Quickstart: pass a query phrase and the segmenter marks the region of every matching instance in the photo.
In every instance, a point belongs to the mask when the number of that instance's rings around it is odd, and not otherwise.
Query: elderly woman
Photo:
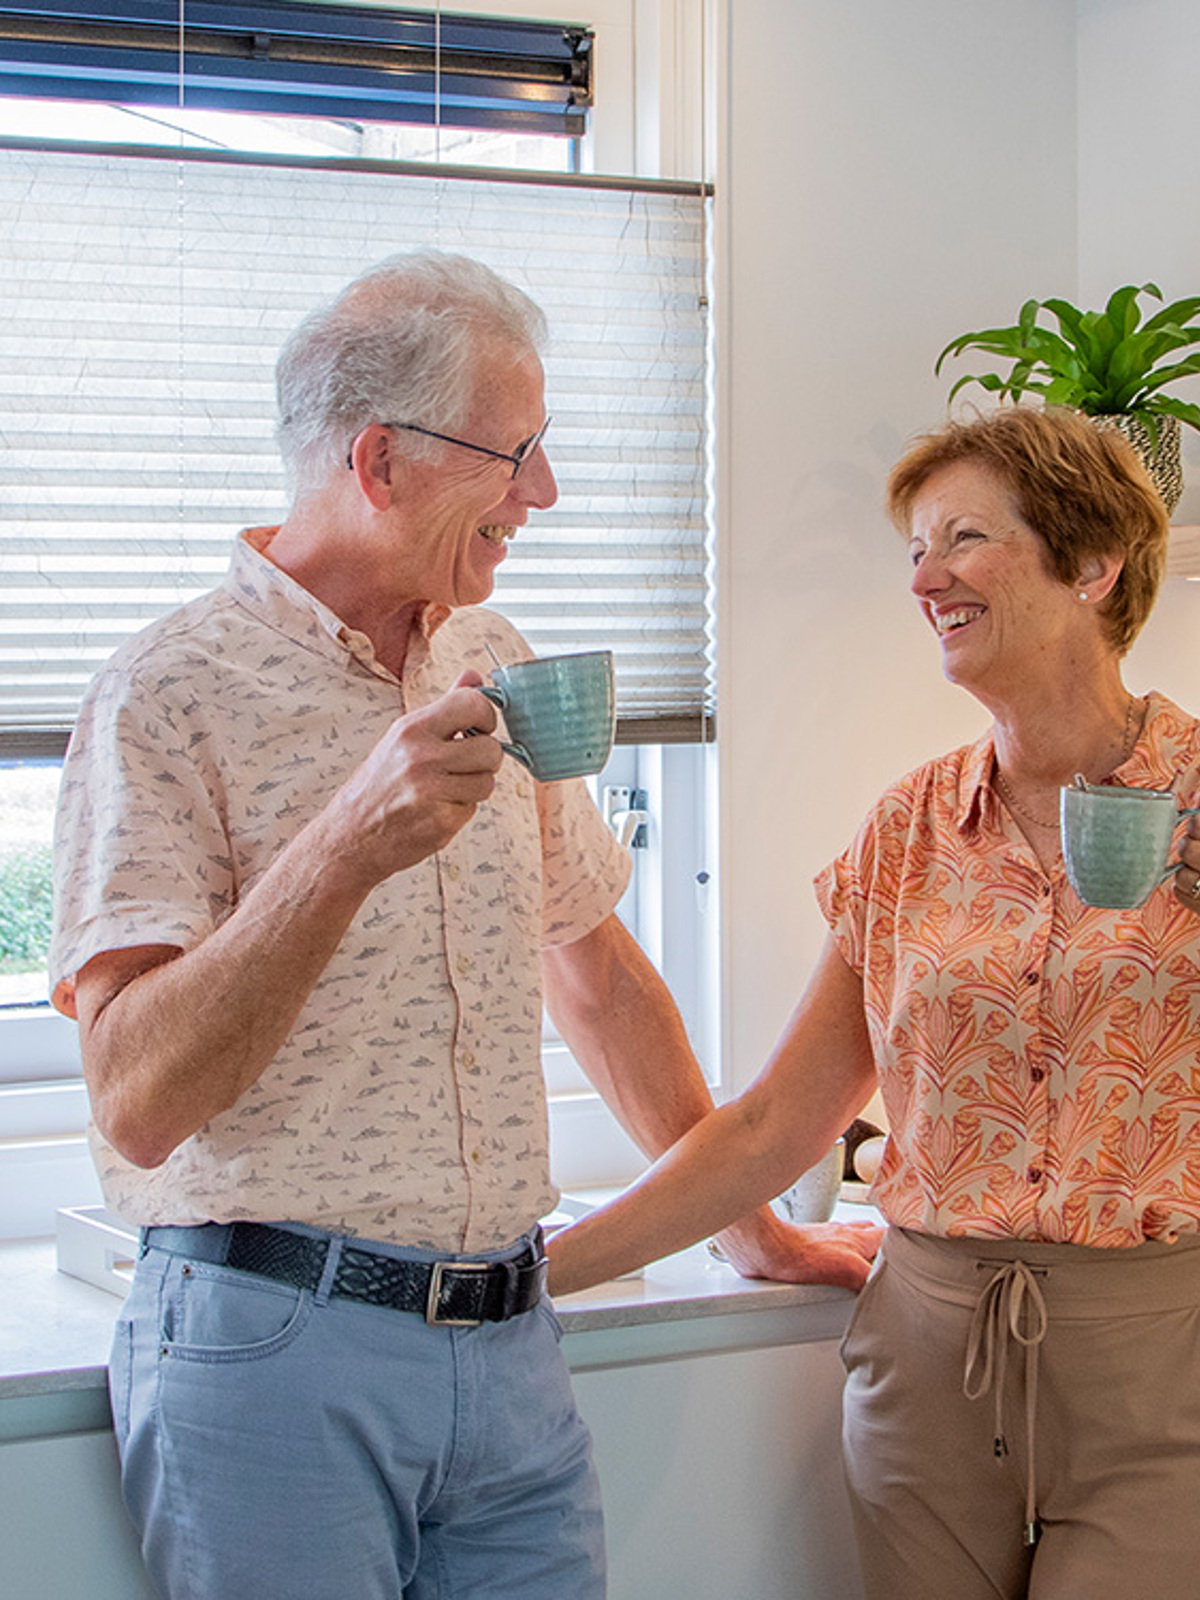
[[[1057,819],[1059,788],[1081,772],[1089,781],[1167,789],[1200,758],[1200,724],[1159,694],[1131,695],[1119,664],[1148,614],[1164,566],[1167,518],[1151,484],[1124,441],[1064,412],[1010,409],[921,439],[891,475],[888,508],[910,543],[914,596],[940,644],[945,673],[987,707],[993,723],[982,739],[918,768],[883,794],[850,847],[816,881],[831,937],[766,1070],[743,1096],[705,1119],[622,1199],[553,1242],[552,1288],[559,1294],[690,1243],[788,1185],[881,1087],[891,1130],[872,1196],[889,1225],[877,1267],[856,1305],[846,1342],[845,1454],[870,1600],[992,1600],[998,1596],[1123,1600],[1140,1591],[1180,1600],[1195,1593],[1200,1534],[1200,996],[1200,841],[1184,841],[1185,865],[1138,910],[1108,911],[1083,906],[1064,874]]]

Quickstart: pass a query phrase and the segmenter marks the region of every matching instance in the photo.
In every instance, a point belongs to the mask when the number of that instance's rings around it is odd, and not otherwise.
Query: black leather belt
[[[534,1308],[544,1291],[547,1269],[539,1228],[535,1246],[511,1261],[425,1263],[402,1260],[344,1243],[334,1273],[330,1295],[383,1308],[422,1313],[429,1325],[475,1326],[488,1321],[503,1321]],[[331,1240],[255,1223],[237,1222],[191,1226],[155,1226],[141,1230],[141,1254],[152,1248],[195,1260],[244,1271],[314,1292],[321,1283]]]

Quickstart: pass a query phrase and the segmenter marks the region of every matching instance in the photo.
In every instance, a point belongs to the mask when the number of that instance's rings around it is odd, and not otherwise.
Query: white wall
[[[892,775],[978,732],[985,720],[971,699],[941,681],[936,650],[907,595],[904,551],[879,510],[885,474],[913,433],[942,420],[949,381],[932,377],[934,355],[959,331],[1013,318],[1024,298],[1059,293],[1095,304],[1120,282],[1155,279],[1171,297],[1200,291],[1200,205],[1196,204],[1193,65],[1200,53],[1198,0],[639,0],[600,0],[561,9],[597,26],[597,170],[697,177],[704,119],[715,121],[720,389],[721,910],[727,1077],[740,1085],[756,1072],[797,996],[825,934],[810,888],[812,874],[843,846],[870,800]],[[1188,705],[1200,705],[1200,586],[1170,581],[1128,667],[1133,689],[1156,684]],[[1200,438],[1184,430],[1189,488],[1176,520],[1200,523]],[[545,0],[506,0],[496,14],[545,15]],[[714,81],[710,94],[697,93],[701,38]]]
[[[1010,318],[1030,293],[1076,292],[1075,0],[855,0],[735,0],[721,16],[717,240],[720,292],[720,713],[727,1060],[736,1083],[756,1072],[800,990],[825,933],[810,887],[811,875],[846,843],[867,804],[889,778],[982,728],[980,709],[940,678],[937,650],[908,597],[904,549],[879,510],[885,475],[912,433],[942,420],[947,383],[931,375],[936,352],[958,331]]]
[[[1089,306],[1098,305],[1120,283],[1155,281],[1170,300],[1200,294],[1200,191],[1197,184],[1195,63],[1200,59],[1200,7],[1195,0],[1078,0],[1079,97],[1079,208],[1080,292]],[[1200,709],[1200,585],[1176,579],[1166,582],[1152,618],[1130,657],[1126,680],[1137,691],[1154,684],[1191,710]],[[1174,520],[1200,525],[1200,434],[1183,429],[1186,489]],[[1200,377],[1172,391],[1200,403]]]

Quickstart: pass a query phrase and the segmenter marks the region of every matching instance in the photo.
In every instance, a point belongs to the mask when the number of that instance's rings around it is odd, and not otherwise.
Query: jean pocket
[[[303,1330],[313,1309],[313,1298],[308,1292],[236,1270],[183,1261],[177,1268],[167,1301],[170,1311],[165,1323],[163,1353],[177,1359],[211,1363],[249,1361],[269,1356],[289,1346]]]
[[[544,1295],[533,1309],[533,1314],[538,1317],[549,1326],[557,1342],[561,1342],[563,1330],[560,1321],[548,1296]]]

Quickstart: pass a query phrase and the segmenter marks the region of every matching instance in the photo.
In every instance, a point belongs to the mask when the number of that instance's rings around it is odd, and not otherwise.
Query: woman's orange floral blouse
[[[1121,1248],[1200,1230],[1200,917],[1179,905],[1167,884],[1135,911],[1105,911],[1082,906],[1059,865],[1048,878],[991,786],[995,752],[990,734],[911,773],[882,796],[849,848],[816,879],[817,896],[843,956],[862,977],[867,1020],[891,1134],[871,1197],[890,1222],[935,1235],[1005,1236]],[[1139,743],[1111,782],[1164,789],[1200,756],[1200,722],[1153,693]]]

